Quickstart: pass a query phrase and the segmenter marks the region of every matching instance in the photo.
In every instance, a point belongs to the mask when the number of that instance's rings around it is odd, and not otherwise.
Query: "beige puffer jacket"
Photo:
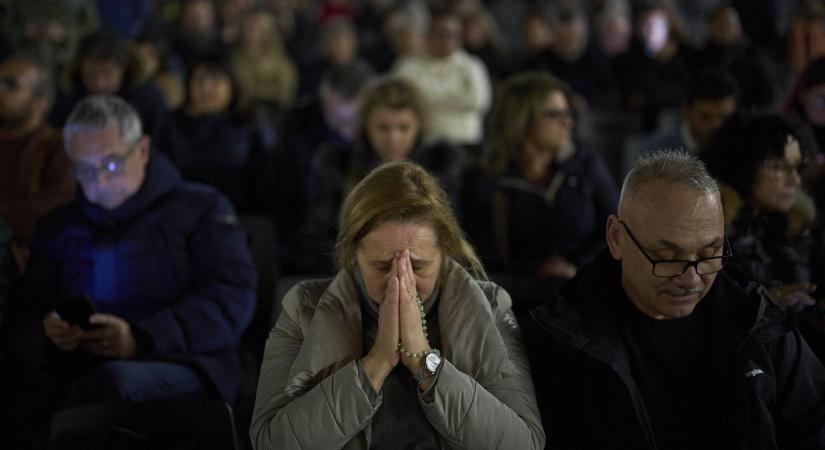
[[[354,279],[348,271],[341,271],[333,280],[308,280],[295,286],[284,297],[281,314],[267,342],[261,370],[250,434],[254,449],[369,449],[371,418],[380,406],[380,401],[373,407],[361,382],[356,361],[368,351],[362,347],[361,313],[359,295]],[[441,447],[445,449],[542,449],[545,442],[527,358],[521,340],[521,333],[511,311],[511,300],[505,291],[493,283],[476,281],[457,263],[445,257],[438,313],[444,362],[435,382],[428,391],[419,395],[420,406],[440,437]]]

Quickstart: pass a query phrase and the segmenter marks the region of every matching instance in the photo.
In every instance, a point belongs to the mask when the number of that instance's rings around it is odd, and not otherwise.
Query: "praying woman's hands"
[[[399,340],[399,300],[400,284],[397,271],[398,257],[393,259],[385,294],[384,299],[379,308],[378,328],[374,344],[366,356],[362,358],[362,363],[372,386],[376,392],[380,390],[385,379],[399,362],[398,344]]]
[[[400,341],[404,349],[410,352],[419,353],[430,350],[428,339],[424,332],[424,316],[417,301],[418,296],[417,292],[415,275],[412,266],[409,250],[405,248],[397,258],[397,269],[401,287],[399,295],[399,305]],[[414,374],[422,368],[422,358],[408,357],[402,353],[400,361]]]

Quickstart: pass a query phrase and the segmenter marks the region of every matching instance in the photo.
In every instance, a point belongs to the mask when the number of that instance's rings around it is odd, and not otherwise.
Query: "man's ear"
[[[145,162],[148,161],[149,157],[151,140],[148,135],[143,135],[137,143],[138,147],[137,151],[141,160]]]
[[[611,214],[608,218],[606,226],[606,237],[608,248],[612,256],[616,260],[621,260],[621,243],[624,238],[623,228],[616,215]]]

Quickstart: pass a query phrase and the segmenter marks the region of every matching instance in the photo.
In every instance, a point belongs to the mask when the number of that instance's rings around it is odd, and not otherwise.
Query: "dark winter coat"
[[[526,325],[528,350],[549,448],[658,448],[645,404],[632,373],[627,350],[623,343],[617,306],[626,299],[621,288],[620,266],[606,251],[561,290],[559,295],[532,311],[532,323]],[[718,384],[697,401],[704,405],[711,400],[719,409],[708,408],[708,414],[716,418],[717,448],[774,449],[824,448],[825,444],[825,371],[793,325],[795,320],[769,299],[764,289],[752,282],[743,282],[722,271],[703,301],[712,310],[711,341],[716,343],[706,351]]]
[[[169,115],[153,136],[154,147],[167,155],[186,180],[207,184],[216,188],[229,197],[237,211],[242,214],[266,212],[273,205],[267,205],[272,173],[272,162],[258,129],[251,123],[231,113],[225,113],[196,117],[179,110]]]
[[[116,315],[129,322],[135,334],[149,340],[140,358],[181,363],[197,368],[211,383],[222,398],[232,402],[239,386],[240,368],[237,347],[241,335],[251,318],[255,303],[256,272],[246,245],[244,233],[228,200],[210,187],[184,182],[171,164],[162,155],[152,154],[143,185],[137,193],[116,209],[105,210],[89,202],[80,191],[75,201],[50,213],[39,224],[31,247],[32,251],[16,310],[19,326],[39,328],[42,336],[42,319],[60,299],[88,295],[97,311]]]
[[[464,210],[465,222],[471,238],[484,257],[492,258],[488,266],[492,272],[526,275],[534,275],[547,257],[561,256],[579,267],[587,263],[604,247],[604,227],[608,216],[616,211],[618,200],[618,190],[603,160],[597,154],[580,147],[565,159],[552,162],[553,177],[546,188],[528,182],[519,168],[513,165],[496,179],[481,175],[471,182]]]

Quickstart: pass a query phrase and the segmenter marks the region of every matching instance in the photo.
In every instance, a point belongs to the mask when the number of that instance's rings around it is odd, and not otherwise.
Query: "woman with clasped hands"
[[[361,181],[348,196],[341,211],[335,259],[340,270],[334,279],[304,281],[291,289],[283,299],[282,312],[266,344],[250,434],[255,449],[479,448],[542,449],[545,441],[520,332],[511,311],[509,294],[485,278],[480,262],[458,226],[444,192],[432,176],[414,163],[400,162],[381,165]]]

